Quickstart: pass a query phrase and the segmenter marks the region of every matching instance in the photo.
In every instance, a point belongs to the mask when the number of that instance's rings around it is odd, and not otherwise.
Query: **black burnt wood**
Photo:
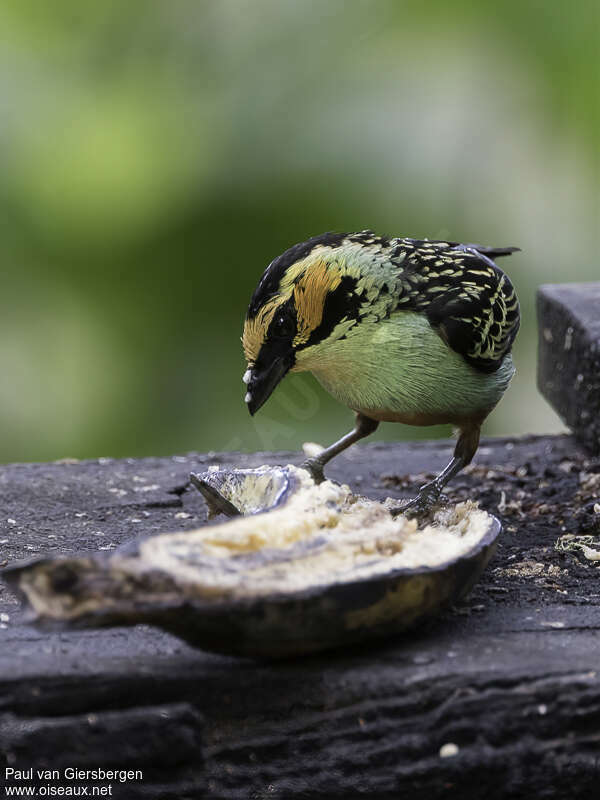
[[[473,465],[451,485],[455,499],[472,497],[501,518],[504,526],[497,553],[469,597],[430,626],[394,640],[287,662],[264,663],[218,656],[190,648],[174,637],[146,626],[48,634],[23,623],[16,598],[0,583],[0,783],[6,767],[141,768],[143,782],[113,785],[113,798],[268,798],[353,797],[410,798],[594,798],[600,776],[600,563],[553,550],[556,539],[564,533],[600,535],[600,459],[588,456],[570,436],[484,440]],[[0,524],[0,564],[11,565],[26,557],[112,548],[134,537],[165,531],[191,529],[206,522],[205,502],[196,491],[184,491],[188,473],[212,464],[246,466],[299,460],[298,455],[260,453],[14,465],[0,468],[3,508]],[[333,462],[328,474],[374,497],[405,496],[449,460],[450,441],[360,446]]]
[[[539,342],[538,385],[541,392],[569,427],[580,442],[592,453],[600,454],[600,282],[540,286],[537,297]]]

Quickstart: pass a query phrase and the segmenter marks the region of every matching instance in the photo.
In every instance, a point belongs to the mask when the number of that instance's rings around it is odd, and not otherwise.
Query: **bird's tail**
[[[512,246],[513,247],[504,247],[502,248],[482,246],[477,244],[470,244],[465,246],[472,249],[492,259],[498,257],[511,255],[513,253],[521,250],[521,248]]]

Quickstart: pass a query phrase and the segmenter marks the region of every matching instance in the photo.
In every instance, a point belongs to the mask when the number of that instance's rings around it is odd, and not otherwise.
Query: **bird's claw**
[[[442,487],[432,482],[421,487],[416,497],[407,501],[398,507],[391,509],[392,516],[396,516],[410,512],[412,516],[423,516],[430,512],[432,508],[440,502],[447,500],[446,496],[442,494]]]
[[[319,484],[325,481],[323,466],[318,460],[309,458],[300,464],[300,468],[308,471],[310,474],[315,484]]]

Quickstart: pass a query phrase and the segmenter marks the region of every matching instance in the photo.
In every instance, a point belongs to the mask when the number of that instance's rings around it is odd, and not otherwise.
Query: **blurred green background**
[[[289,376],[254,420],[243,404],[241,326],[251,292],[267,263],[290,245],[324,231],[372,228],[380,233],[521,246],[523,252],[503,262],[519,290],[524,322],[516,347],[517,378],[485,427],[488,434],[555,431],[562,425],[535,389],[536,332],[534,294],[539,283],[598,279],[598,4],[508,0],[502,3],[371,0],[118,0],[83,3],[79,0],[4,0],[0,9],[0,244],[2,263],[0,323],[0,459],[5,462],[76,457],[166,454],[191,450],[297,448],[305,439],[326,443],[347,430],[353,415],[330,399],[311,376]],[[376,436],[391,439],[446,433],[384,424]]]

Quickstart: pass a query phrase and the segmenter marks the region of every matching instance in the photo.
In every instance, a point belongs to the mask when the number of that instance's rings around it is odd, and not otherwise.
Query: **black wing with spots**
[[[467,362],[482,372],[491,373],[497,370],[510,349],[518,331],[520,320],[519,305],[513,285],[507,275],[490,259],[490,255],[508,255],[518,248],[485,248],[475,245],[409,240],[396,240],[393,259],[401,266],[406,289],[399,301],[399,308],[423,312],[433,327],[451,348],[463,356]]]

